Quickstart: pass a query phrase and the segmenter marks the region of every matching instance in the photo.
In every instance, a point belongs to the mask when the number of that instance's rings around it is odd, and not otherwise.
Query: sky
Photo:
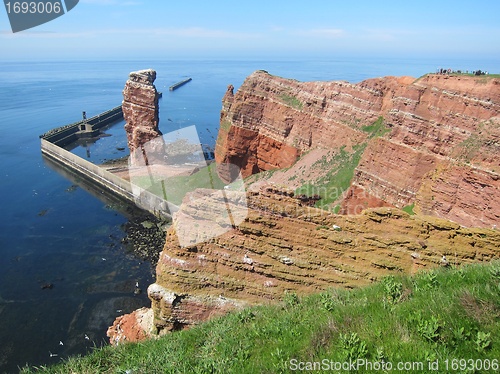
[[[398,1],[366,0],[251,0],[247,1],[227,0],[80,0],[79,4],[67,14],[40,26],[12,34],[5,7],[0,8],[0,60],[116,59],[163,59],[208,58],[236,59],[283,58],[350,56],[377,57],[473,57],[500,61],[500,0],[455,1],[441,0]]]

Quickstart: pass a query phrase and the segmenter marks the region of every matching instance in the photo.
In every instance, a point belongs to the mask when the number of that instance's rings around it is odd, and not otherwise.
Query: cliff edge
[[[500,221],[500,80],[495,78],[463,76],[427,75],[419,79],[408,77],[388,77],[371,79],[355,84],[344,82],[302,82],[273,76],[263,71],[257,71],[248,77],[235,94],[231,85],[223,100],[220,129],[215,154],[218,163],[228,162],[240,166],[245,177],[265,171],[288,168],[285,178],[281,172],[270,179],[297,189],[311,182],[317,186],[317,193],[326,201],[330,191],[320,179],[328,174],[332,161],[340,161],[342,152],[353,157],[346,159],[355,163],[350,181],[329,202],[329,207],[345,214],[358,214],[365,208],[389,205],[400,208],[413,204],[415,212],[449,219],[465,226],[491,227]],[[308,175],[311,166],[323,159],[324,168],[313,175]]]
[[[108,332],[112,342],[128,341],[122,330],[131,323],[132,341],[142,334],[138,321],[153,320],[145,336],[185,328],[235,308],[278,300],[288,291],[304,294],[336,287],[359,287],[391,274],[409,273],[438,266],[452,266],[500,258],[500,233],[495,226],[499,222],[500,186],[500,81],[494,78],[430,75],[417,79],[409,77],[388,77],[367,80],[357,84],[345,82],[300,82],[273,76],[262,70],[250,75],[237,92],[230,85],[222,101],[221,121],[215,154],[221,177],[228,181],[233,177],[224,164],[239,165],[247,187],[248,213],[245,219],[220,236],[188,246],[180,245],[175,226],[170,228],[156,268],[157,280],[148,290],[153,310],[132,314],[118,320]],[[193,225],[199,224],[218,201],[186,199],[182,202],[190,211]],[[409,206],[419,214],[410,215],[397,208]]]
[[[166,332],[187,327],[228,311],[247,305],[267,303],[281,299],[286,291],[307,294],[335,287],[351,288],[366,285],[390,274],[410,273],[439,266],[461,265],[481,261],[488,261],[500,257],[500,231],[491,229],[465,228],[453,222],[429,216],[411,216],[398,209],[385,207],[365,210],[363,214],[352,216],[335,214],[310,206],[310,202],[290,191],[279,190],[272,186],[264,187],[248,194],[248,217],[235,228],[211,240],[188,247],[181,247],[173,226],[168,232],[165,246],[159,258],[156,282],[148,288],[154,315],[154,330]],[[197,201],[185,202],[203,218],[206,200],[199,207]]]

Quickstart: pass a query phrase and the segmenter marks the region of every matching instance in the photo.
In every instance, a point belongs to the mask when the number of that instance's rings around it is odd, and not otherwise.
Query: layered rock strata
[[[141,160],[137,162],[148,165],[151,161],[150,158],[154,158],[156,154],[161,155],[163,152],[163,142],[161,136],[162,134],[158,127],[159,123],[159,107],[158,103],[159,95],[154,84],[156,77],[156,72],[152,69],[131,72],[123,90],[123,98],[122,107],[124,118],[126,122],[125,128],[132,161],[136,158]]]
[[[224,97],[216,155],[217,162],[238,165],[245,176],[272,169],[289,168],[286,172],[293,177],[330,152],[363,151],[350,186],[342,201],[343,213],[360,213],[356,215],[338,215],[311,206],[314,201],[272,184],[255,184],[247,194],[248,211],[246,219],[223,234],[209,240],[188,246],[180,245],[175,225],[169,229],[165,246],[158,261],[156,282],[147,289],[152,305],[153,323],[147,328],[149,333],[171,331],[191,326],[214,316],[248,304],[260,304],[280,299],[287,290],[304,294],[339,286],[350,288],[365,285],[389,274],[412,273],[422,269],[492,260],[500,257],[500,232],[491,227],[499,221],[498,210],[499,198],[500,96],[498,79],[428,75],[420,79],[388,77],[368,80],[357,84],[345,82],[301,82],[275,77],[261,71],[251,75],[236,93],[231,85]],[[195,199],[184,201],[194,228],[203,221],[212,204],[220,205],[215,195],[213,201]],[[419,215],[411,216],[396,208],[413,203]],[[112,340],[124,339],[114,335],[128,319],[135,321],[133,315],[118,322],[111,332]],[[379,117],[384,118],[382,132],[371,130]],[[221,176],[229,180],[234,176],[222,167]],[[465,225],[482,227],[468,229]]]
[[[417,212],[450,219],[464,225],[490,227],[500,222],[500,79],[485,77],[428,75],[416,80],[410,77],[388,77],[371,79],[355,84],[344,82],[300,82],[273,76],[263,71],[251,74],[235,94],[231,86],[224,97],[219,135],[215,155],[219,163],[228,162],[240,166],[245,176],[268,170],[293,167],[300,155],[312,149],[351,149],[355,145],[366,144],[366,149],[355,171],[351,187],[342,203],[342,211],[347,214],[359,213],[364,206],[390,205],[398,207],[414,204]],[[375,138],[369,130],[372,124],[382,116],[387,133]]]
[[[280,299],[288,291],[306,294],[338,286],[350,288],[368,284],[389,274],[412,273],[418,270],[443,265],[460,265],[473,262],[491,260],[500,256],[500,231],[488,229],[469,229],[448,221],[431,217],[411,216],[395,208],[379,208],[365,211],[357,216],[336,215],[310,206],[309,202],[291,192],[278,190],[270,186],[248,194],[249,211],[246,220],[232,230],[209,241],[188,247],[180,247],[174,226],[169,230],[165,246],[158,262],[156,283],[149,287],[148,293],[152,302],[155,330],[169,331],[199,323],[211,317],[248,304],[260,304]],[[193,226],[205,217],[204,212],[211,207],[206,200],[199,207],[196,199],[190,203],[193,212],[199,212],[199,218],[192,214]]]

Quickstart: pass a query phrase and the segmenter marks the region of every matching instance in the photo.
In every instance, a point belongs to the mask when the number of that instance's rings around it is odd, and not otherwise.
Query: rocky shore
[[[140,259],[151,263],[152,267],[156,267],[161,249],[164,244],[167,230],[171,223],[146,212],[142,212],[136,211],[123,226],[126,236],[122,239],[122,243],[126,245],[127,249]]]

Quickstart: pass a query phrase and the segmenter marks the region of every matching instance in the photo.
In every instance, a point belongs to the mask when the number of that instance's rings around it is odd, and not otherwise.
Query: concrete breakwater
[[[97,136],[102,128],[123,119],[123,115],[122,106],[117,106],[107,111],[87,119],[84,111],[84,118],[77,122],[50,130],[39,137],[48,141],[53,144],[63,147],[83,137],[93,137]]]
[[[191,81],[192,79],[193,78],[188,78],[186,79],[181,81],[169,87],[169,90],[172,91],[173,91],[187,83]]]
[[[101,128],[123,118],[121,105],[87,120],[83,120],[72,124],[51,130],[40,136],[42,153],[47,156],[83,176],[99,186],[134,204],[138,207],[142,209],[164,218],[171,219],[171,213],[177,210],[176,206],[168,202],[162,198],[134,184],[129,181],[119,177],[111,172],[80,157],[63,148],[63,146],[67,145],[81,137],[88,136],[92,136]]]
[[[42,153],[48,156],[91,180],[101,186],[136,205],[140,208],[160,216],[171,219],[170,211],[176,210],[176,207],[160,197],[115,175],[101,167],[90,162],[42,138],[41,141],[41,149]]]

